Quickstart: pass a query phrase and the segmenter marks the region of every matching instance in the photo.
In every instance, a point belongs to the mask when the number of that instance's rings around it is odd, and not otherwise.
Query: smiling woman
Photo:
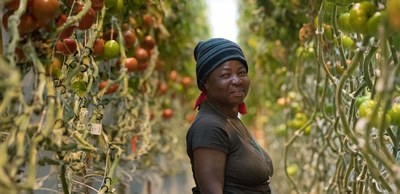
[[[212,31],[212,36],[215,37],[225,38],[232,41],[236,42],[237,38],[238,30],[236,20],[237,22],[238,15],[237,4],[237,0],[207,0],[209,8],[209,20],[211,25]]]

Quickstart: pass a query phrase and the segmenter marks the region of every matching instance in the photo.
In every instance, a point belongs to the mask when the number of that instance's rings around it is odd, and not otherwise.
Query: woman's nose
[[[238,84],[242,83],[242,81],[239,75],[233,75],[231,79],[232,84]]]

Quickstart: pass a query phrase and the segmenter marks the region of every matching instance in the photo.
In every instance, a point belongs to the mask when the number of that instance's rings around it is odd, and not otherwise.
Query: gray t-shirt
[[[246,129],[239,119],[229,119],[217,111],[206,102],[203,102],[194,122],[189,129],[186,137],[187,149],[187,153],[190,159],[192,166],[192,170],[195,182],[197,183],[193,166],[193,151],[197,148],[212,148],[223,152],[227,154],[225,173],[224,194],[263,194],[271,193],[269,185],[269,179],[273,172],[273,167],[271,159],[266,152],[257,146],[251,143],[249,136],[244,134]],[[192,192],[198,191],[196,186]]]

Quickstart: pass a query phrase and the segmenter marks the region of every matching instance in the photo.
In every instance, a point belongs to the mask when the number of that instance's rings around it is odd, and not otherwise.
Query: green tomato
[[[291,165],[287,166],[286,170],[288,175],[290,176],[294,176],[298,174],[299,168],[297,164],[289,164]]]
[[[341,37],[341,41],[344,48],[347,49],[353,48],[355,47],[355,43],[353,39],[349,36],[348,35],[344,35],[342,36]]]
[[[359,117],[366,117],[370,115],[371,115],[371,114],[375,107],[377,103],[375,103],[377,102],[371,99],[368,99],[366,100],[359,105],[358,110]]]
[[[287,136],[288,132],[287,127],[283,124],[281,124],[274,128],[274,131],[277,136],[283,137]]]
[[[120,53],[120,46],[118,42],[114,40],[110,40],[105,43],[104,48],[103,54],[106,59],[110,59],[118,57]]]
[[[309,136],[311,133],[312,129],[311,125],[307,126],[303,131],[304,131],[304,135],[307,136]]]
[[[385,12],[381,12],[377,11],[368,19],[367,26],[367,32],[372,35],[377,35],[378,33],[378,31],[381,25],[383,24],[385,16],[386,15]]]
[[[351,25],[350,24],[350,13],[346,12],[347,13],[340,14],[338,18],[337,23],[339,29],[344,32],[350,33],[352,29]]]
[[[383,115],[382,111],[379,111],[376,117],[372,118],[372,126],[377,127],[377,128],[381,126],[383,119]],[[383,128],[385,128],[389,127],[389,126],[391,122],[391,118],[389,114],[386,114],[385,117],[385,122],[383,126]]]
[[[380,109],[379,109],[374,118],[370,118],[377,104],[376,101],[375,101],[371,99],[368,99],[361,103],[360,107],[359,105],[358,114],[360,118],[366,118],[371,119],[370,121],[373,127],[380,127],[382,124],[383,119],[385,119],[385,122],[383,126],[385,128],[387,128],[391,122],[391,117],[389,114],[385,114],[385,118],[383,118],[383,111]]]
[[[390,109],[388,113],[391,119],[391,122],[393,125],[400,126],[400,104],[398,103],[395,104],[394,103],[391,109]]]
[[[332,41],[334,40],[333,30],[331,26],[326,24],[323,24],[324,31],[324,35],[327,40]]]
[[[306,48],[302,46],[299,46],[296,50],[296,57],[297,57],[304,60],[313,60],[315,57],[314,49],[312,47],[308,47]]]
[[[369,96],[359,96],[361,97],[357,97],[355,101],[355,106],[358,110],[360,106],[360,105],[367,100],[371,99],[370,98]]]
[[[364,2],[357,3],[353,5],[349,12],[350,16],[349,23],[352,27],[353,31],[357,33],[366,33],[367,31],[367,26],[368,18],[375,12],[376,8],[374,4],[368,1],[364,1]]]

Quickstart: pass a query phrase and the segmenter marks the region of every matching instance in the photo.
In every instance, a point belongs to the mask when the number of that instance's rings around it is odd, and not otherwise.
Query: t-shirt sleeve
[[[199,127],[193,132],[192,137],[192,150],[194,150],[201,147],[206,148],[212,148],[221,151],[225,153],[228,153],[229,145],[229,140],[228,135],[225,130],[223,126],[209,125],[202,125],[201,127],[197,126]]]

